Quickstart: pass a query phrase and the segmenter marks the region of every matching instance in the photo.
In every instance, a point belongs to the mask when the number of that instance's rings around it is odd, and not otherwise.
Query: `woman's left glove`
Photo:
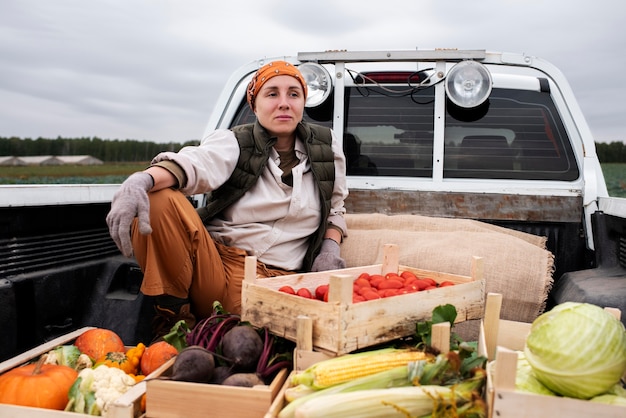
[[[330,270],[346,268],[345,260],[340,257],[340,246],[334,239],[324,239],[321,247],[321,251],[315,259],[312,266],[311,271],[313,272]]]
[[[150,207],[149,203],[148,192],[154,185],[154,181],[151,175],[145,172],[137,172],[128,177],[122,184],[120,188],[115,194],[112,200],[111,209],[106,218],[110,234],[116,244],[124,256],[130,257],[133,252],[131,237],[131,225],[135,217],[138,217],[139,224],[139,229],[142,234],[149,234],[153,231],[150,225]]]

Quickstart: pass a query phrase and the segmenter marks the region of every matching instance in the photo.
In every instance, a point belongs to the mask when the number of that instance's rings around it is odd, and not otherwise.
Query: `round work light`
[[[330,74],[324,67],[316,63],[304,63],[298,66],[298,67],[304,78],[308,89],[308,93],[305,105],[307,107],[316,107],[323,103],[330,95],[332,88],[332,83]]]
[[[476,107],[485,102],[491,93],[492,85],[491,75],[485,66],[475,61],[461,61],[452,67],[447,74],[445,82],[445,89],[448,97],[455,105],[465,108],[471,108]]]

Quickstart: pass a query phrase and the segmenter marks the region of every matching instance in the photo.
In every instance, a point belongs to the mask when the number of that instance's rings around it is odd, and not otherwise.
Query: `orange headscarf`
[[[297,79],[302,86],[305,99],[307,94],[307,85],[300,71],[293,65],[284,61],[273,61],[263,66],[257,71],[248,85],[247,90],[247,100],[252,110],[254,110],[254,104],[257,93],[267,81],[276,76],[283,75],[289,75]]]

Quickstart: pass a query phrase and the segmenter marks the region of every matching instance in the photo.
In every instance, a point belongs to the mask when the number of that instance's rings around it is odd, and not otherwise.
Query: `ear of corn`
[[[288,403],[278,414],[278,418],[294,418],[296,409],[301,405],[311,399],[324,396],[335,393],[345,393],[364,390],[383,388],[389,388],[409,386],[412,384],[409,378],[409,366],[402,366],[354,379],[341,384],[335,385],[325,389],[319,390],[310,389],[312,393],[289,400],[286,392],[285,397]],[[297,385],[299,391],[310,387],[303,385]]]
[[[296,373],[292,379],[292,385],[304,384],[317,390],[327,388],[351,380],[401,366],[405,366],[410,362],[432,358],[432,356],[421,351],[410,349],[399,349],[387,348],[354,354],[349,354],[319,362],[300,373]]]
[[[328,393],[322,396],[311,395],[295,407],[293,418],[391,418],[396,417],[400,418],[424,416],[441,417],[446,416],[483,418],[487,417],[487,407],[481,395],[486,375],[483,371],[473,377],[451,386],[429,385],[394,387],[383,389],[365,389],[346,392]],[[317,393],[322,393],[335,389],[330,388]]]
[[[303,384],[300,384],[296,386],[291,386],[286,389],[284,395],[285,401],[289,403],[294,401],[297,399],[304,397],[313,393],[317,393],[319,392],[310,387]]]
[[[411,386],[398,388],[362,390],[353,392],[332,394],[308,400],[295,409],[295,418],[371,418],[375,417],[388,418],[399,417],[397,418],[417,417],[431,414],[435,407],[436,399],[449,398],[451,394],[451,389],[443,386]]]

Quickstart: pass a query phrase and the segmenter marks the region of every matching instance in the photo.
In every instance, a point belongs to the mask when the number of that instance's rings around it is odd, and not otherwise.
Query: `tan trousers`
[[[149,194],[152,234],[145,235],[139,234],[136,218],[132,228],[132,239],[135,257],[144,274],[141,290],[146,295],[153,296],[165,294],[180,298],[190,298],[192,313],[199,319],[211,316],[213,301],[220,301],[227,312],[239,314],[241,310],[241,292],[246,252],[238,248],[225,246],[213,241],[202,222],[195,209],[183,194],[170,188]],[[270,277],[294,273],[269,267],[257,261],[257,277]]]

